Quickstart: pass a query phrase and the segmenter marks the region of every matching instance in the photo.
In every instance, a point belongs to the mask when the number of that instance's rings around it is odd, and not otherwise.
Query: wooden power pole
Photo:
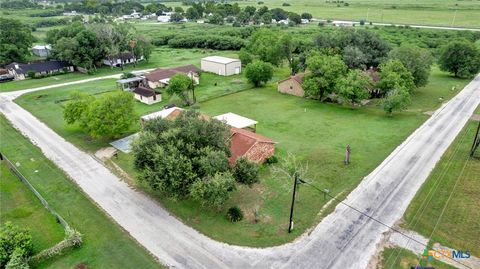
[[[480,120],[477,129],[472,145],[470,153],[470,157],[474,157],[473,156],[475,153],[480,144]]]

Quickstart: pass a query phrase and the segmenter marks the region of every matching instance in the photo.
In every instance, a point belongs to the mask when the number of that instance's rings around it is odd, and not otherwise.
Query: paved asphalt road
[[[88,154],[80,150],[61,137],[25,110],[11,101],[18,96],[19,92],[0,93],[0,110],[15,127],[41,148],[44,154],[68,174],[84,191],[94,201],[135,239],[166,265],[177,268],[365,268],[370,258],[375,252],[382,235],[388,228],[375,222],[351,209],[341,204],[315,228],[313,232],[298,239],[295,242],[272,248],[260,249],[232,246],[212,240],[180,222],[154,201],[131,188]],[[444,152],[461,130],[480,102],[480,75],[454,98],[441,108],[406,140],[347,197],[345,202],[365,212],[391,226],[401,218],[407,206]],[[32,89],[21,92],[29,92],[37,90]]]

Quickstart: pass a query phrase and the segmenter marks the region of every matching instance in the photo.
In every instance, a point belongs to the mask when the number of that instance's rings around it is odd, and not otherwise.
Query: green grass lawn
[[[83,234],[84,243],[80,248],[72,250],[65,254],[46,261],[37,267],[41,268],[75,268],[77,264],[85,263],[90,268],[161,268],[160,264],[141,247],[86,197],[82,191],[58,168],[50,161],[44,157],[40,149],[33,145],[17,131],[13,129],[4,117],[0,115],[0,151],[6,155],[12,162],[21,164],[18,168],[21,172],[43,196],[56,211],[65,218],[68,223]],[[8,203],[4,204],[4,183],[7,191],[13,190],[10,183],[6,184],[2,175],[2,222],[4,214],[3,208],[12,206],[10,198]],[[37,224],[36,229],[53,229],[49,226],[45,226],[38,222],[31,222],[30,225]],[[54,241],[59,236],[52,236],[46,244]],[[15,195],[20,203],[20,189]],[[42,212],[36,212],[32,216],[33,217]]]
[[[62,225],[56,222],[56,218],[46,210],[40,201],[26,185],[19,180],[7,166],[3,161],[0,165],[0,173],[1,177],[0,184],[0,218],[2,226],[5,222],[9,221],[18,226],[29,230],[32,236],[34,248],[34,253],[37,253],[56,244],[64,238],[64,230]]]
[[[404,227],[418,232],[428,238],[431,234],[438,219],[445,205],[446,209],[433,235],[431,243],[438,242],[447,247],[464,250],[470,250],[474,256],[480,256],[480,214],[478,209],[480,201],[480,158],[468,159],[469,151],[479,122],[470,121],[446,152],[429,177],[417,194],[404,215],[405,220]],[[453,190],[452,198],[447,205],[447,201]],[[457,187],[453,187],[458,180]],[[480,151],[476,156],[480,156]]]
[[[126,66],[123,71],[119,68],[111,68],[106,66],[100,67],[94,75],[83,74],[78,72],[59,75],[38,79],[30,79],[0,83],[0,92],[11,91],[33,88],[55,84],[68,82],[97,77],[128,72],[135,70],[140,70],[153,68],[172,67],[183,65],[192,64],[200,67],[200,59],[207,56],[218,55],[236,58],[236,52],[230,51],[216,51],[205,49],[175,49],[167,47],[156,47],[152,53],[151,58],[149,62],[143,61],[136,66],[130,65]]]
[[[391,247],[384,249],[381,255],[381,259],[376,267],[379,269],[409,269],[419,264],[419,253],[413,253],[407,250],[400,248],[394,247]],[[419,265],[424,266],[431,266],[437,269],[452,269],[457,268],[436,260],[432,260],[432,261],[426,264],[422,263]]]
[[[418,1],[412,0],[397,1],[393,0],[345,0],[348,6],[343,3],[333,3],[333,1],[303,0],[265,0],[263,5],[258,5],[256,0],[237,1],[240,6],[245,6],[249,5],[257,7],[264,5],[270,8],[280,8],[297,13],[310,12],[315,18],[324,19],[347,19],[356,20],[367,19],[374,22],[416,24],[451,26],[480,27],[480,20],[478,20],[478,15],[480,11],[480,3],[476,1],[434,0],[422,0]],[[289,3],[291,6],[283,6],[283,3]],[[174,5],[180,5],[180,3],[168,3]]]

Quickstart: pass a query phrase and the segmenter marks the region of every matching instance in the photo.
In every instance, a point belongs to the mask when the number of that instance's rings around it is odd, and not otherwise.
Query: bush
[[[273,164],[278,163],[278,158],[274,155],[271,156],[266,159],[266,163],[269,164]]]
[[[34,71],[30,70],[28,71],[27,72],[27,76],[31,78],[35,78],[36,77],[36,73]]]
[[[29,257],[33,251],[33,245],[32,238],[29,232],[16,226],[9,222],[7,222],[1,227],[0,234],[0,264],[3,265],[8,263],[10,259],[17,258],[16,256],[20,255],[23,258]]]
[[[235,181],[232,176],[229,172],[225,173],[217,173],[212,177],[207,177],[196,181],[192,184],[191,189],[191,197],[195,200],[199,201],[204,206],[212,206],[216,208],[219,208],[229,199],[231,191],[235,188]]]
[[[283,3],[282,6],[292,6],[288,3]]]
[[[258,165],[250,161],[247,158],[243,157],[237,160],[233,169],[233,175],[236,181],[243,184],[251,185],[258,182],[259,181],[258,174],[259,172]]]
[[[235,206],[230,208],[229,208],[227,212],[227,217],[230,222],[237,222],[242,220],[243,218],[243,213],[241,209],[239,207]]]
[[[258,5],[263,5],[265,3],[262,1],[257,2]]]
[[[245,71],[245,75],[249,82],[253,83],[256,87],[258,87],[270,80],[273,76],[273,66],[269,63],[268,63],[261,61],[254,61],[246,66]]]
[[[27,262],[23,251],[19,248],[17,248],[11,255],[9,260],[5,267],[5,269],[28,269],[29,267]]]
[[[222,35],[185,35],[183,36],[178,36],[173,38],[168,41],[168,46],[175,48],[204,48],[222,50],[240,50],[244,45],[244,40],[240,38]]]

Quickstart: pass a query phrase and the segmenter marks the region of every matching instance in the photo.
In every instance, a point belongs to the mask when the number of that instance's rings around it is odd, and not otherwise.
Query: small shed
[[[241,61],[238,59],[229,58],[220,56],[210,56],[201,59],[201,70],[204,71],[214,73],[223,76],[229,76],[241,73]]]
[[[32,53],[37,56],[41,57],[45,57],[49,56],[51,50],[51,46],[49,45],[37,45],[33,47],[32,48]]]
[[[295,75],[285,79],[278,82],[277,88],[279,92],[296,96],[303,97],[305,94],[304,90],[302,86],[303,78],[303,74],[297,74]]]
[[[161,102],[162,98],[161,99],[161,94],[152,89],[146,87],[140,86],[131,91],[134,93],[134,98],[145,104],[150,105],[156,103]]]
[[[254,120],[244,117],[234,113],[229,112],[224,114],[213,117],[213,118],[224,122],[228,125],[235,128],[244,129],[249,129],[255,132],[256,130],[256,125],[258,122]]]

